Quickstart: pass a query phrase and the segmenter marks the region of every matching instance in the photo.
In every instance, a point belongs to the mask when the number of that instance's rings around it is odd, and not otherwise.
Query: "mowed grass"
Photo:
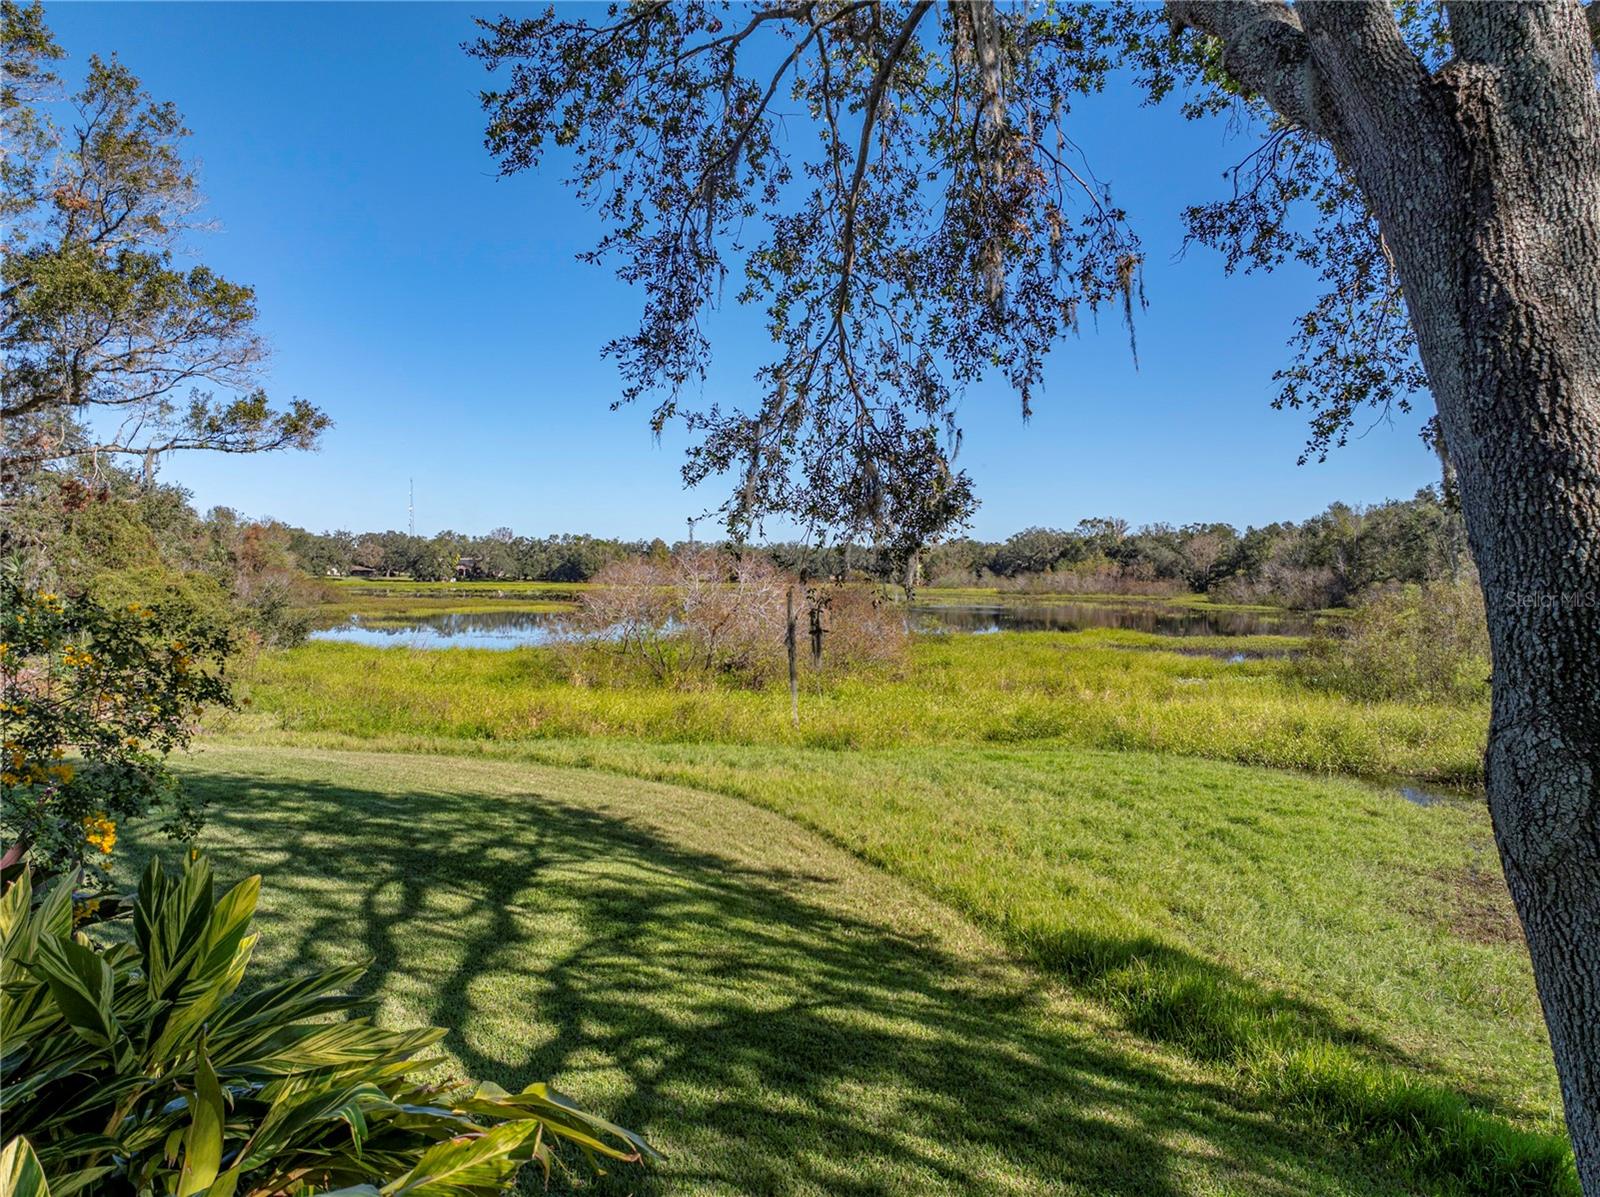
[[[934,745],[1076,745],[1152,751],[1333,774],[1414,776],[1454,785],[1479,779],[1488,709],[1427,704],[1369,703],[1303,687],[1284,660],[1254,659],[1236,663],[1196,653],[1203,648],[1264,650],[1276,637],[1251,637],[1249,645],[1182,640],[1186,652],[1161,650],[1156,636],[1098,631],[916,637],[906,667],[843,677],[807,677],[798,728],[790,724],[787,696],[779,687],[756,691],[729,686],[584,688],[572,684],[556,655],[544,649],[423,651],[318,643],[261,658],[248,684],[254,708],[282,728],[363,736],[410,736],[478,740],[619,736],[659,743],[729,743],[858,749]]]
[[[266,975],[370,958],[367,986],[383,1022],[449,1025],[449,1067],[511,1086],[549,1077],[593,1108],[646,1133],[669,1157],[653,1172],[619,1170],[592,1191],[649,1194],[1126,1194],[1147,1197],[1450,1192],[1341,1149],[1337,1135],[1308,1131],[1235,1084],[1230,1071],[1129,1032],[1115,1013],[1009,958],[996,941],[920,889],[860,861],[793,821],[719,794],[584,771],[463,758],[209,747],[184,766],[187,783],[213,803],[206,841],[226,878],[259,871],[265,878],[259,959]],[[121,867],[131,872],[154,842],[134,831]]]

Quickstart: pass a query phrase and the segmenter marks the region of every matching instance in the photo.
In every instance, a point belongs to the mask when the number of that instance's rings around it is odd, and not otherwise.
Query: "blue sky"
[[[118,52],[158,98],[174,100],[188,120],[213,230],[192,239],[198,257],[258,291],[262,329],[273,346],[268,392],[313,400],[337,421],[320,452],[257,458],[180,456],[163,465],[162,478],[191,487],[201,508],[221,504],[317,529],[405,527],[407,479],[415,478],[418,532],[514,530],[679,538],[686,518],[719,503],[720,492],[682,490],[680,436],[653,441],[642,409],[610,411],[618,379],[599,346],[635,323],[639,299],[602,270],[574,262],[597,228],[563,185],[554,160],[540,174],[500,180],[481,144],[481,67],[459,51],[474,19],[513,5],[57,3],[46,12],[74,67],[90,52]],[[1305,438],[1304,416],[1270,410],[1272,370],[1284,363],[1290,320],[1310,304],[1314,281],[1299,272],[1225,280],[1216,256],[1198,247],[1179,262],[1181,207],[1220,194],[1221,172],[1253,143],[1223,122],[1186,123],[1174,108],[1139,109],[1126,89],[1114,88],[1074,113],[1073,134],[1135,222],[1148,253],[1138,369],[1114,320],[1058,347],[1029,425],[1003,386],[977,386],[964,399],[965,464],[983,501],[972,530],[993,539],[1034,523],[1068,527],[1087,515],[1117,514],[1136,522],[1222,519],[1240,525],[1309,516],[1334,499],[1365,503],[1407,496],[1436,477],[1437,463],[1415,436],[1421,416],[1379,425],[1322,464],[1295,465]],[[748,376],[735,345],[726,345],[705,397],[738,397]]]

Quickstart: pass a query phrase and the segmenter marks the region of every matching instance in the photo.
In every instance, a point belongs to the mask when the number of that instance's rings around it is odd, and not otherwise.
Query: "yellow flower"
[[[65,763],[48,768],[47,772],[58,779],[63,784],[70,783],[75,775],[75,770],[72,765]]]
[[[102,813],[85,819],[83,823],[86,840],[90,845],[96,847],[104,854],[108,855],[112,853],[116,840],[116,825]]]

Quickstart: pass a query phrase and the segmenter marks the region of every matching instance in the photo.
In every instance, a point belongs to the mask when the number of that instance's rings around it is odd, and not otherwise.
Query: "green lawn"
[[[1227,1071],[1129,1032],[1113,1012],[1062,987],[928,895],[779,816],[714,792],[487,759],[208,746],[184,767],[188,782],[214,802],[206,840],[224,875],[264,874],[261,959],[266,973],[370,957],[370,988],[382,1020],[448,1024],[450,1065],[509,1086],[548,1076],[598,1110],[648,1134],[670,1159],[654,1173],[620,1172],[596,1189],[613,1193],[1230,1195],[1401,1194],[1418,1188],[1238,1092]],[[149,846],[133,835],[125,869]]]

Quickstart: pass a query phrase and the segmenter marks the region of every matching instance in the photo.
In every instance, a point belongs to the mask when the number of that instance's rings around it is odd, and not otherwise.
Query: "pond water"
[[[310,638],[380,647],[507,649],[548,644],[561,635],[561,616],[557,613],[524,611],[499,611],[482,613],[422,615],[400,619],[390,617],[366,618],[356,615],[337,625],[312,632]]]
[[[1074,631],[1096,628],[1123,629],[1174,637],[1198,636],[1309,635],[1314,629],[1314,621],[1308,616],[1289,613],[1210,611],[1151,603],[1129,604],[1070,602],[1053,603],[915,604],[910,609],[918,630],[975,633],[1010,631]]]
[[[1042,604],[1001,603],[948,605],[916,604],[907,610],[916,630],[927,633],[992,633],[1002,631],[1074,631],[1089,628],[1118,628],[1175,637],[1204,635],[1239,636],[1266,634],[1301,635],[1313,630],[1309,617],[1247,612],[1210,612],[1153,604],[1065,603]],[[558,613],[513,610],[470,614],[421,615],[408,618],[351,616],[346,622],[313,632],[310,638],[383,647],[507,649],[548,644],[562,635],[562,616]]]

